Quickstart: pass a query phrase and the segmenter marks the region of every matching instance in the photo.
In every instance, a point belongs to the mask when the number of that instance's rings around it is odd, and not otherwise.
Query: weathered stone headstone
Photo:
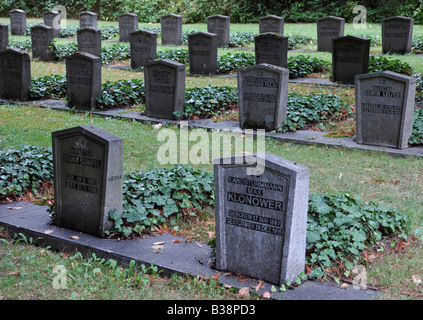
[[[4,50],[8,47],[9,43],[8,29],[8,25],[6,24],[0,23],[0,51],[3,50]]]
[[[0,97],[6,99],[10,99],[27,100],[28,98],[31,82],[31,77],[30,58],[28,53],[19,49],[12,48],[0,51]]]
[[[79,14],[79,18],[80,28],[92,28],[97,29],[97,14],[93,12],[89,11],[84,11],[80,13]]]
[[[188,36],[189,64],[190,74],[212,74],[216,73],[217,69],[217,50],[218,46],[217,41],[217,35],[212,33],[204,32],[197,32],[189,35]]]
[[[138,15],[131,13],[123,13],[118,16],[119,32],[119,41],[124,42],[129,42],[130,40],[130,33],[137,30],[138,28]]]
[[[70,56],[66,57],[66,69],[67,89],[68,107],[70,108],[74,107],[79,110],[89,110],[96,107],[96,99],[101,93],[101,58],[98,56],[83,52],[78,52]]]
[[[260,64],[243,68],[238,70],[238,91],[239,119],[240,127],[248,129],[264,129],[268,131],[276,130],[286,118],[287,114],[287,102],[288,90],[289,70],[269,64]]]
[[[288,48],[288,37],[284,36],[274,33],[264,33],[254,37],[255,47],[255,60],[256,64],[265,63],[285,68],[287,66]]]
[[[388,71],[359,75],[356,78],[356,135],[357,143],[402,149],[408,147],[408,143],[413,127],[413,118],[415,103],[416,79],[400,74]]]
[[[55,201],[55,225],[101,237],[106,236],[113,226],[113,222],[109,218],[109,212],[115,209],[118,213],[122,213],[123,189],[123,143],[122,139],[110,133],[91,125],[87,125],[54,132],[52,134]]]
[[[284,33],[284,18],[274,15],[269,15],[259,19],[259,33],[261,34],[270,32],[282,34]]]
[[[130,46],[131,68],[136,69],[144,66],[148,63],[156,59],[157,51],[157,33],[146,30],[139,30],[130,33]]]
[[[218,47],[223,47],[229,43],[230,37],[230,19],[228,16],[220,15],[213,15],[215,16],[210,16],[206,18],[207,22],[207,32],[216,34],[217,35]]]
[[[169,14],[161,17],[161,33],[162,45],[173,45],[178,46],[182,45],[182,15]]]
[[[333,16],[330,16],[317,19],[317,51],[323,51],[332,52],[332,38],[344,37],[344,31],[345,19],[343,18]]]
[[[49,26],[53,28],[53,34],[54,38],[56,38],[60,36],[61,24],[61,16],[59,12],[57,11],[47,11],[43,13],[43,24]]]
[[[359,74],[364,74],[368,72],[370,45],[370,39],[348,35],[348,36],[341,37],[332,39],[332,46],[333,50],[332,55],[332,81],[347,84],[355,84],[355,76]]]
[[[181,117],[184,110],[185,96],[185,65],[171,60],[160,60],[147,64],[144,71],[145,77],[146,116],[169,119],[177,119]]]
[[[412,18],[397,16],[393,17],[382,19],[382,49],[383,53],[395,53],[402,54],[411,52],[412,40],[413,29],[414,19]]]
[[[53,33],[53,28],[45,25],[38,25],[31,27],[31,38],[32,54],[32,58],[39,58],[45,61],[51,61],[55,59],[51,45],[54,38]]]
[[[101,41],[102,39],[101,30],[96,29],[92,28],[81,28],[77,30],[77,41],[78,51],[90,53],[99,57],[101,53]]]
[[[10,15],[11,35],[25,35],[27,26],[26,19],[26,12],[22,10],[18,9],[14,9],[14,10],[9,11]]]
[[[249,160],[243,155],[217,159],[214,163],[215,187],[216,258],[216,269],[237,273],[279,285],[285,284],[288,280],[292,282],[305,268],[306,235],[309,186],[309,168],[268,153],[257,156],[263,158],[264,167],[261,174],[257,176],[248,174]]]

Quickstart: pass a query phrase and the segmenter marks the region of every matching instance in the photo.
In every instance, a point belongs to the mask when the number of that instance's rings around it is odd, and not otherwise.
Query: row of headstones
[[[396,16],[382,19],[382,47],[383,53],[389,52],[403,54],[411,51],[414,18]],[[340,17],[330,16],[317,19],[317,33],[318,51],[332,51],[332,39],[338,37],[344,36],[344,31],[345,19]],[[169,14],[161,17],[161,22],[162,44],[167,45],[182,45],[182,15]],[[206,18],[207,22],[207,32],[217,34],[219,47],[225,46],[229,41],[230,17],[222,15],[214,15]],[[118,19],[119,23],[119,35],[120,41],[130,41],[130,33],[138,29],[138,15],[130,13],[124,13],[119,15]],[[259,19],[259,34],[270,32],[277,33],[283,35],[284,31],[284,18],[274,15],[270,15]],[[26,30],[26,12],[15,8],[15,10],[10,11],[11,29],[11,35],[23,35]],[[79,14],[80,28],[92,28],[97,29],[97,14],[89,11],[84,11]],[[58,36],[60,29],[60,13],[56,11],[47,11],[43,13],[43,21],[45,25],[53,27],[53,20],[59,28],[54,29],[53,34],[54,37]]]
[[[216,265],[218,269],[242,274],[280,285],[288,280],[293,281],[304,270],[305,264],[306,228],[309,187],[309,168],[265,152],[257,157],[243,155],[218,159],[215,163],[216,257]],[[113,222],[108,218],[111,211],[122,214],[123,184],[123,143],[122,139],[108,132],[91,125],[70,128],[52,133],[54,184],[55,196],[55,226],[66,228],[104,238],[113,228]]]
[[[391,72],[360,74],[355,76],[356,90],[356,135],[358,143],[397,148],[407,148],[413,125],[413,113],[415,101],[416,79],[411,77]],[[244,129],[264,129],[268,131],[277,130],[287,116],[287,105],[289,70],[273,65],[261,63],[238,70],[238,99],[240,127]],[[146,115],[155,118],[177,119],[184,112],[185,94],[185,65],[180,63],[168,60],[150,62],[145,67],[145,83]],[[101,58],[87,53],[79,52],[66,58],[66,69],[68,106],[83,110],[89,110],[96,107],[96,99],[101,93]],[[31,81],[30,59],[28,53],[17,49],[7,49],[0,52],[0,98],[27,100]]]

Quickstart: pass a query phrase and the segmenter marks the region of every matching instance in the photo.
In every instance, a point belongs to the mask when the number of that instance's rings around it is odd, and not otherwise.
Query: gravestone
[[[402,54],[411,52],[413,29],[414,19],[412,18],[398,16],[382,19],[382,49],[383,53],[395,53]]]
[[[78,110],[90,110],[96,107],[96,99],[101,93],[101,58],[91,54],[83,52],[78,52],[70,56],[66,57],[66,71],[67,87],[68,107],[70,108],[74,107]]]
[[[357,143],[402,149],[407,148],[409,139],[413,128],[413,118],[415,103],[416,79],[400,74],[388,71],[359,75],[356,78],[356,135]]]
[[[81,28],[77,30],[77,41],[78,51],[85,52],[98,56],[100,56],[101,52],[101,41],[102,39],[101,30],[96,29],[92,28]]]
[[[52,42],[54,38],[53,33],[53,28],[45,25],[38,25],[31,27],[31,38],[32,54],[32,58],[38,58],[45,61],[51,61],[55,59],[51,46]]]
[[[218,47],[222,47],[226,46],[229,42],[230,38],[230,19],[228,16],[220,15],[213,15],[215,16],[210,16],[206,18],[207,20],[207,32],[216,34],[217,35]]]
[[[270,32],[282,34],[284,33],[284,18],[274,15],[269,15],[259,19],[259,33],[261,34]]]
[[[123,144],[122,139],[110,133],[91,125],[87,125],[58,131],[52,133],[54,183],[55,217],[55,222],[57,226],[102,237],[106,236],[108,231],[112,229],[114,224],[109,218],[109,212],[115,210],[122,214],[123,188]]]
[[[8,25],[6,24],[0,23],[0,51],[3,50],[4,50],[8,47],[9,43],[8,29]]]
[[[214,161],[215,189],[216,269],[237,273],[279,285],[285,284],[288,280],[292,282],[305,268],[306,235],[309,186],[309,168],[268,153],[264,153],[257,156],[264,165],[261,175],[250,175],[247,169],[251,167],[248,157],[241,155],[218,159]]]
[[[129,42],[130,40],[130,33],[137,30],[138,28],[138,15],[131,13],[123,13],[118,16],[119,32],[119,41],[124,42]]]
[[[285,68],[287,66],[288,48],[288,37],[284,36],[274,33],[264,33],[254,37],[255,47],[255,64],[266,63]]]
[[[250,129],[264,129],[268,131],[276,130],[286,118],[287,114],[287,102],[288,90],[289,70],[269,64],[259,64],[257,65],[245,67],[238,70],[238,94],[239,116],[239,123],[241,128]]]
[[[182,15],[169,14],[161,17],[161,37],[162,45],[173,45],[178,46],[182,45]]]
[[[345,19],[343,18],[333,16],[330,16],[317,19],[317,51],[321,51],[332,52],[332,38],[344,37],[344,31]]]
[[[49,26],[53,28],[53,37],[56,38],[60,37],[60,32],[61,16],[59,12],[57,11],[47,11],[43,13],[43,24]]]
[[[11,35],[25,35],[27,26],[26,19],[26,12],[22,10],[18,9],[14,9],[14,10],[9,11],[10,15]]]
[[[198,32],[188,35],[189,64],[190,74],[215,74],[217,71],[217,51],[218,47],[217,40],[217,35],[212,33],[204,32]]]
[[[93,12],[89,11],[84,11],[80,13],[79,14],[79,18],[80,28],[92,28],[97,29],[97,14]]]
[[[332,55],[332,81],[347,84],[355,84],[355,76],[359,74],[364,74],[368,72],[370,44],[370,39],[347,35],[349,36],[340,37],[332,39],[332,46],[333,50]]]
[[[136,69],[144,66],[148,63],[156,59],[157,51],[157,33],[145,30],[139,30],[130,33],[130,46],[131,68]]]
[[[6,99],[15,99],[23,101],[28,99],[31,82],[31,77],[30,58],[28,53],[19,49],[12,48],[0,51],[0,97]]]
[[[147,64],[144,71],[145,77],[145,82],[146,116],[169,119],[177,119],[181,117],[184,110],[185,96],[185,65],[177,62],[165,59]]]

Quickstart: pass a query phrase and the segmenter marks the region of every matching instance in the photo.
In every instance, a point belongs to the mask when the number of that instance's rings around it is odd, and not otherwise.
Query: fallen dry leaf
[[[413,274],[412,277],[413,282],[417,285],[420,285],[422,282],[422,280],[420,276],[416,274]]]
[[[202,245],[198,242],[195,243],[200,247],[202,247]]]
[[[150,247],[155,250],[159,250],[164,249],[164,246],[162,245],[157,245]]]
[[[7,207],[8,209],[13,210],[18,210],[23,208],[21,207]]]
[[[259,291],[263,286],[263,281],[259,280],[259,281],[258,285],[254,287],[252,286],[255,290],[255,291]]]
[[[50,234],[54,232],[54,230],[50,229],[48,229],[43,232],[46,234]]]
[[[243,287],[239,290],[238,295],[240,297],[244,297],[248,298],[249,296],[249,288],[247,287]]]
[[[267,291],[263,293],[263,298],[270,299],[271,297],[271,296],[270,292]]]
[[[348,284],[344,283],[343,283],[340,288],[342,289],[346,289],[350,286]]]
[[[171,242],[174,243],[179,243],[182,242],[178,239],[175,239]]]
[[[79,236],[75,236],[77,235],[74,236],[70,236],[69,238],[74,240],[78,240],[79,238]]]
[[[162,242],[158,242],[152,243],[155,245],[162,245],[166,243],[167,242],[160,241]]]
[[[157,124],[152,127],[155,129],[159,129],[164,125],[161,123]]]

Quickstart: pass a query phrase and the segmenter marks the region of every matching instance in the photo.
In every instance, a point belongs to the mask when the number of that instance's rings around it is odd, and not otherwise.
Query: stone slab
[[[132,259],[137,263],[149,265],[152,263],[163,271],[163,275],[170,276],[174,274],[207,277],[215,276],[220,272],[208,265],[211,249],[205,243],[188,243],[184,238],[168,234],[151,236],[129,240],[105,239],[64,228],[60,228],[50,224],[51,220],[45,206],[38,206],[28,202],[15,202],[13,203],[0,205],[0,225],[6,228],[11,235],[22,233],[28,240],[31,236],[36,244],[49,246],[54,250],[73,252],[77,250],[86,256],[92,253],[96,254],[98,258],[114,259],[121,265],[128,265]],[[308,280],[298,287],[284,292],[275,292],[271,295],[271,299],[278,300],[368,300],[377,299],[380,295],[380,291],[355,289],[351,285],[346,289],[340,289],[340,284],[329,282],[324,283]],[[250,287],[258,284],[258,280],[241,278],[234,274],[224,274],[220,273],[219,282],[239,289],[243,287],[249,287],[251,292],[257,292]],[[152,247],[154,242],[165,241],[164,249],[157,253]],[[271,292],[272,284],[263,282],[263,286],[257,293],[262,294],[267,291]],[[22,207],[17,210],[12,210],[8,207]],[[76,235],[78,239],[69,238]],[[175,238],[180,241],[174,243]],[[44,232],[50,230],[48,234]]]

